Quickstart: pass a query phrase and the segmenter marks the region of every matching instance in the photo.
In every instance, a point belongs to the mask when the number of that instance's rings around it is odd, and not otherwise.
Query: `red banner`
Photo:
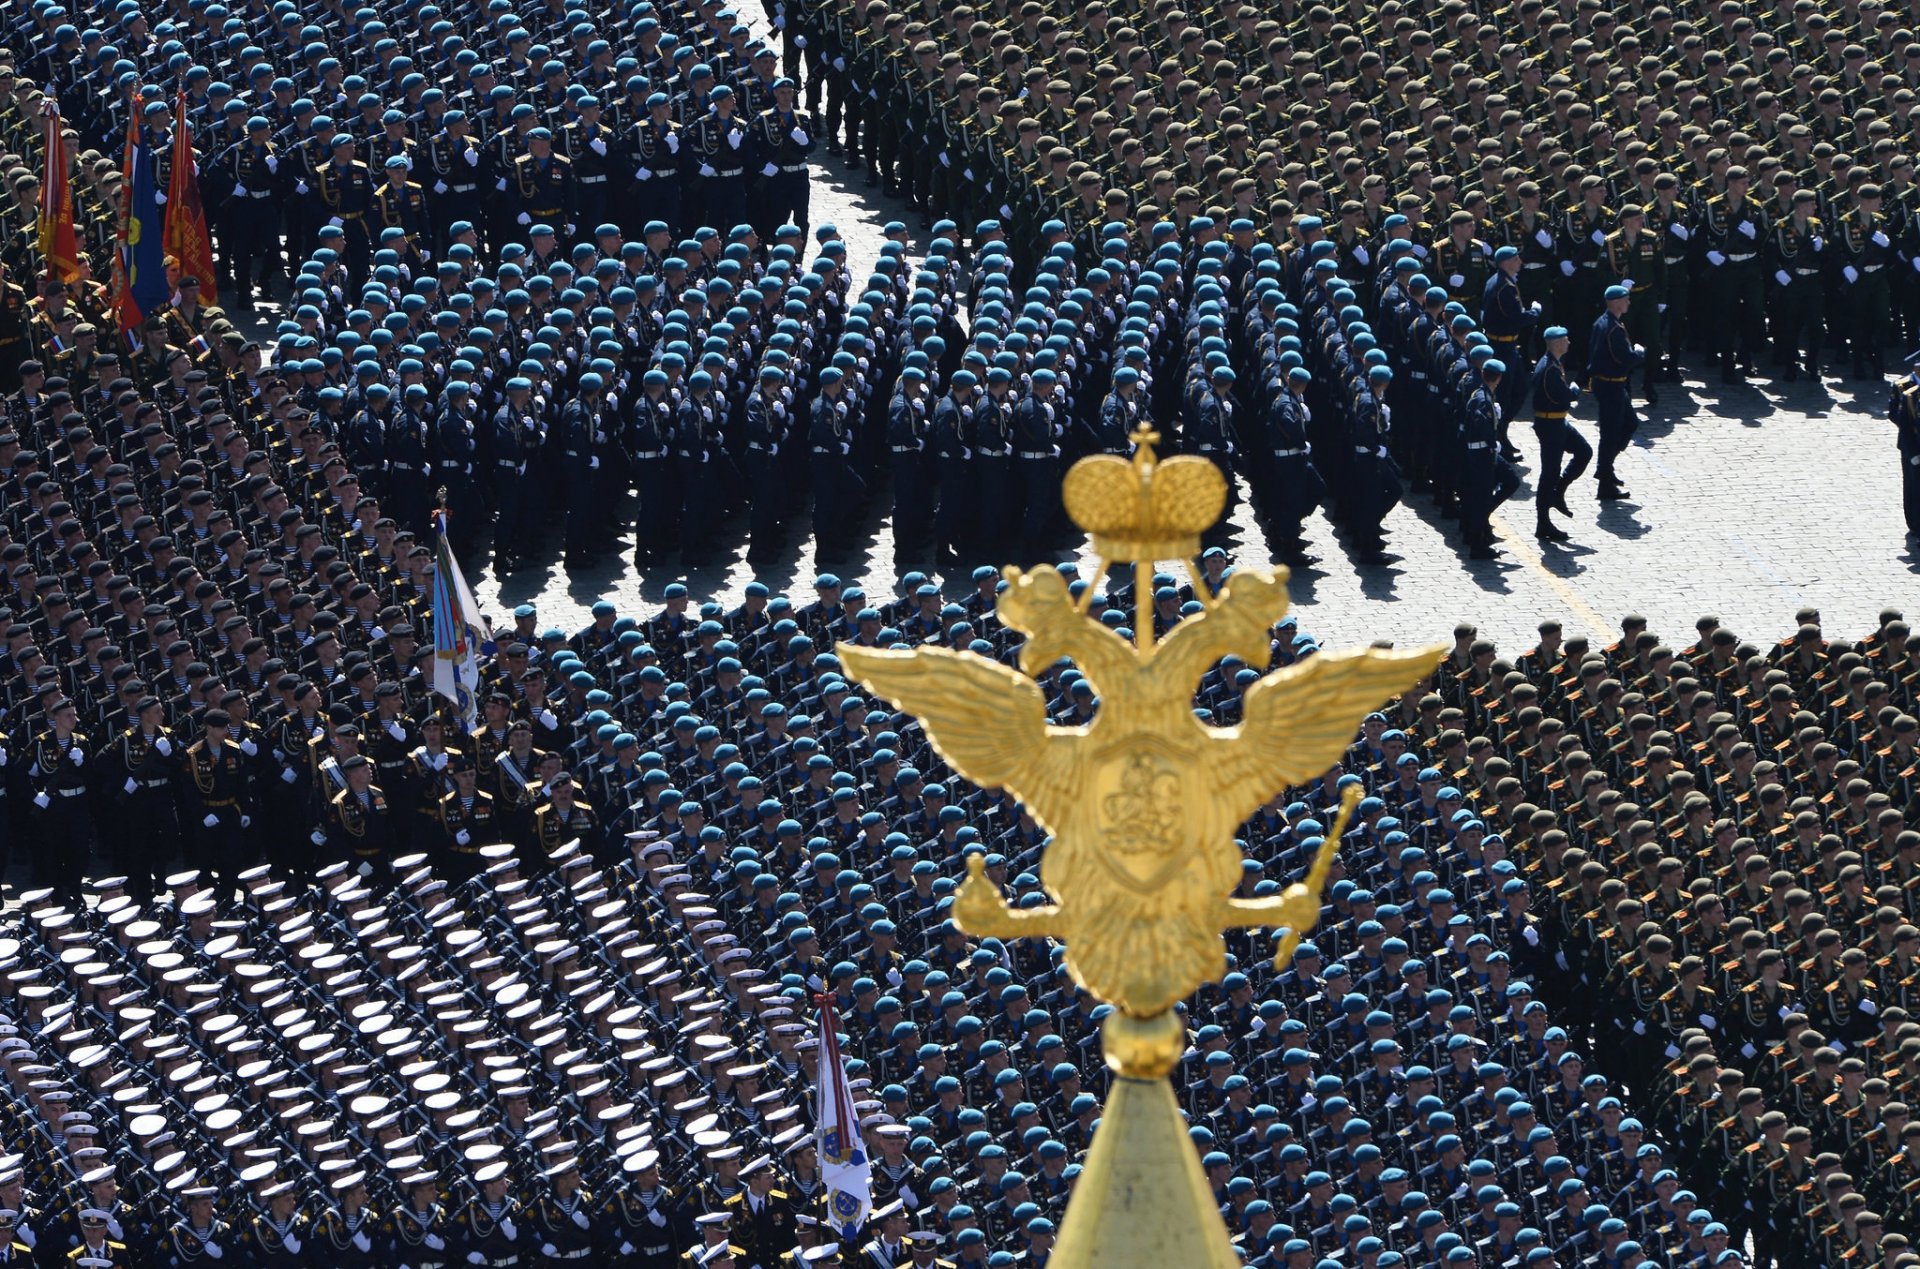
[[[44,144],[45,169],[38,220],[39,248],[49,275],[64,284],[77,280],[81,274],[65,144],[57,105],[50,96],[44,104],[45,139]]]
[[[193,276],[200,280],[200,303],[210,305],[217,302],[215,274],[209,228],[202,202],[188,120],[186,96],[182,94],[177,97],[173,147],[164,234],[164,250],[177,262],[180,277]]]

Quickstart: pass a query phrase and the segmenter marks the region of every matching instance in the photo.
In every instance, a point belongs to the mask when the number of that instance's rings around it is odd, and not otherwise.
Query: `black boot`
[[[1721,376],[1723,384],[1734,385],[1740,383],[1734,357],[1730,352],[1721,356]]]

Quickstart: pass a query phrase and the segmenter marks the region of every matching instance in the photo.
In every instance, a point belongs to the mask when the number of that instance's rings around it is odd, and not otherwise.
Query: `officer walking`
[[[185,757],[196,844],[195,864],[214,879],[223,892],[230,892],[248,861],[245,852],[245,830],[251,827],[251,791],[246,756],[230,737],[231,717],[226,710],[215,708],[202,715],[203,735],[188,747]]]
[[[634,402],[625,430],[624,444],[638,503],[635,548],[636,566],[646,566],[677,541],[677,502],[669,491],[671,465],[674,461],[675,407],[668,393],[669,375],[655,367],[644,372],[640,397]]]
[[[1535,493],[1536,515],[1535,536],[1545,541],[1563,542],[1572,538],[1552,523],[1550,512],[1571,516],[1565,501],[1565,491],[1585,470],[1592,457],[1592,447],[1571,422],[1571,412],[1580,392],[1563,365],[1571,341],[1565,327],[1553,326],[1544,331],[1545,351],[1534,368],[1532,394],[1533,428],[1541,450],[1539,481]],[[1573,457],[1563,470],[1560,462],[1566,453]]]
[[[1643,361],[1644,353],[1632,344],[1624,319],[1631,303],[1629,290],[1617,284],[1604,291],[1604,310],[1594,323],[1589,341],[1587,377],[1598,407],[1600,438],[1598,462],[1599,498],[1603,501],[1619,501],[1631,496],[1620,483],[1615,470],[1616,458],[1626,449],[1637,426],[1628,388],[1631,371]]]
[[[1053,397],[1058,376],[1052,369],[1040,368],[1031,373],[1029,395],[1013,409],[1011,422],[1015,479],[1023,509],[1021,546],[1024,558],[1037,562],[1052,549],[1056,509],[1059,499],[1058,445],[1060,410]]]
[[[1497,356],[1517,368],[1520,364],[1524,339],[1540,311],[1539,301],[1525,302],[1518,282],[1524,261],[1519,248],[1510,245],[1498,248],[1493,252],[1494,268],[1480,296],[1481,324]],[[1499,403],[1502,407],[1497,439],[1502,453],[1511,459],[1518,454],[1509,440],[1509,428],[1524,399],[1525,380],[1517,373],[1503,377]]]

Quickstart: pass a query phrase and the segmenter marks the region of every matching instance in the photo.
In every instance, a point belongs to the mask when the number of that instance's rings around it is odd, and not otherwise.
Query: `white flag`
[[[817,1112],[816,1139],[818,1157],[826,1190],[829,1219],[843,1237],[852,1237],[866,1221],[871,1209],[871,1173],[839,1045],[837,1023],[830,998],[820,999],[820,1030],[816,1084]]]

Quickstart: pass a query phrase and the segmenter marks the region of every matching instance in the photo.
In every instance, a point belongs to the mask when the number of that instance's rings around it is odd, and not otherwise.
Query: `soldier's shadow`
[[[1920,542],[1909,536],[1905,548],[1899,557],[1906,565],[1909,572],[1920,574]]]
[[[1736,421],[1748,427],[1761,427],[1765,420],[1779,411],[1775,401],[1755,383],[1731,385],[1711,379],[1689,392],[1697,406],[1693,414],[1709,414]],[[1647,422],[1644,418],[1640,435],[1648,435]],[[1671,431],[1677,419],[1670,420],[1666,431]]]
[[[1638,519],[1638,504],[1628,501],[1602,502],[1595,523],[1603,531],[1615,537],[1631,540],[1646,536],[1651,530],[1651,526]]]
[[[1597,548],[1578,542],[1537,542],[1537,549],[1542,567],[1551,574],[1563,578],[1573,578],[1587,573],[1589,569],[1582,561],[1584,557],[1599,554]]]

